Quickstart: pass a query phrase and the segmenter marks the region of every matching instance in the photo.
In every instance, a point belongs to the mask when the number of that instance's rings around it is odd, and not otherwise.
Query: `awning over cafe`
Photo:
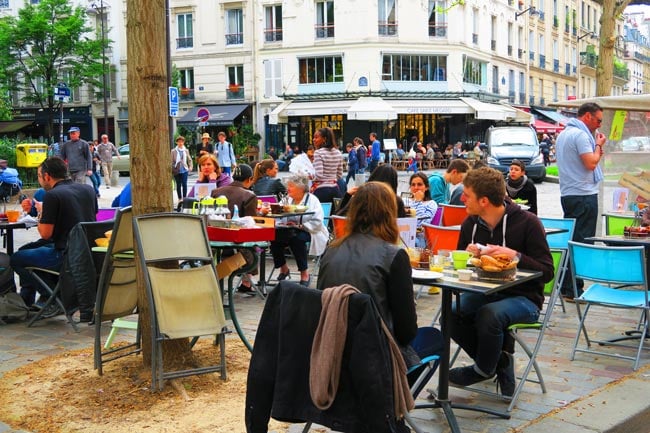
[[[32,124],[33,124],[33,121],[19,120],[14,121],[0,121],[0,134],[12,133],[18,131],[23,128]]]
[[[200,108],[205,108],[209,110],[210,114],[209,118],[207,122],[207,126],[219,126],[232,125],[235,119],[250,106],[247,104],[234,104],[232,105],[208,105],[201,107],[194,107],[189,110],[177,121],[177,125],[190,126],[196,126],[199,122],[199,118],[197,117],[197,113]]]
[[[474,110],[474,115],[476,119],[498,120],[505,121],[512,120],[517,116],[514,108],[499,104],[486,103],[473,98],[465,97],[461,97],[460,99]]]
[[[625,95],[615,96],[595,97],[587,99],[580,99],[552,102],[549,105],[561,107],[579,107],[583,104],[589,102],[595,103],[604,109],[635,111],[650,112],[650,95],[645,94],[643,95]]]
[[[360,97],[353,103],[347,111],[348,120],[379,121],[393,120],[398,118],[397,111],[387,102],[380,97]]]
[[[553,123],[561,124],[565,126],[569,119],[556,111],[533,108],[532,109],[534,112],[548,119]],[[546,120],[545,118],[541,120]]]
[[[534,121],[534,125],[533,125],[537,133],[558,133],[564,129],[564,127],[559,125],[555,125],[538,119]]]

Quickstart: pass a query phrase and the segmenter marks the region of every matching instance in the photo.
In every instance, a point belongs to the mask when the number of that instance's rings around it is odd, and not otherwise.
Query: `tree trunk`
[[[602,12],[600,20],[599,51],[598,61],[596,71],[597,82],[596,96],[610,96],[612,91],[613,83],[614,57],[614,50],[617,43],[615,30],[616,30],[617,17],[620,15],[631,0],[602,0]]]
[[[134,215],[162,212],[172,211],[172,193],[171,160],[167,106],[166,19],[165,0],[127,0],[127,73],[129,112],[131,182],[133,209]],[[148,306],[142,270],[138,265],[138,308],[143,347],[143,361],[146,365],[151,363],[150,313]],[[164,347],[164,363],[177,364],[191,358],[188,339],[171,340]],[[170,241],[174,240],[174,234],[170,234]]]

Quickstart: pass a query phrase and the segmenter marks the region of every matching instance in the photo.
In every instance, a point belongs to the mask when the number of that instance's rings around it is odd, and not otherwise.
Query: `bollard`
[[[119,172],[114,170],[111,174],[111,186],[117,186],[119,182]]]

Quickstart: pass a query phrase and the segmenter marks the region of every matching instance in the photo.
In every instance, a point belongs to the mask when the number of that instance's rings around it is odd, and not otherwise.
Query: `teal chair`
[[[545,228],[555,228],[567,230],[566,232],[547,235],[547,241],[551,249],[562,249],[566,251],[561,264],[556,270],[556,274],[555,278],[558,278],[557,273],[561,273],[558,284],[561,288],[565,277],[565,276],[569,266],[568,261],[568,242],[572,240],[575,228],[576,219],[572,218],[552,218],[542,217],[544,218],[539,218]],[[564,301],[562,297],[558,295],[558,299],[565,314],[566,311]]]
[[[648,301],[648,286],[645,251],[643,246],[618,247],[586,244],[570,241],[569,250],[573,284],[576,288],[576,278],[581,278],[592,283],[581,296],[576,298],[576,306],[580,320],[571,355],[573,361],[576,352],[592,353],[598,355],[615,357],[634,361],[634,370],[638,369],[641,353],[644,345],[649,323],[650,305]],[[640,333],[638,346],[606,340],[597,341],[589,338],[586,326],[586,320],[591,307],[639,311],[641,315],[639,326]],[[593,342],[605,346],[616,346],[616,351],[595,350],[591,348]],[[636,356],[631,356],[624,353],[623,347],[636,349]],[[578,347],[581,333],[585,336],[586,346]],[[581,305],[585,305],[584,312],[581,312]]]

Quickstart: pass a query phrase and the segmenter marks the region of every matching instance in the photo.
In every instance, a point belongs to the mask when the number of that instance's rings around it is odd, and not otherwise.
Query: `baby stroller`
[[[19,178],[18,171],[14,168],[7,167],[7,160],[0,160],[0,201],[4,203],[8,203],[12,197],[17,195],[20,193],[22,186],[22,182]]]

